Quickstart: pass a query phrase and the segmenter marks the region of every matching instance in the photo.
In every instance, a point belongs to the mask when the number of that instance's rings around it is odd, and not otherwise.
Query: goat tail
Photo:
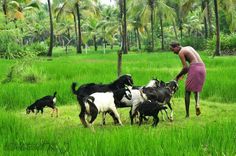
[[[56,97],[57,92],[55,91],[53,95],[53,97]]]
[[[96,105],[94,104],[95,98],[93,96],[89,96],[84,98],[84,102],[88,103],[90,105]]]
[[[89,108],[87,108],[87,112],[91,113],[91,109],[92,111],[91,107],[92,108],[98,109],[97,108],[94,102],[95,100],[96,99],[92,96],[87,96],[89,97],[85,97],[83,101],[84,101],[85,105],[88,104],[89,106]]]
[[[76,88],[77,84],[76,82],[73,82],[71,86],[71,87],[73,94],[77,95],[77,92],[75,88]]]

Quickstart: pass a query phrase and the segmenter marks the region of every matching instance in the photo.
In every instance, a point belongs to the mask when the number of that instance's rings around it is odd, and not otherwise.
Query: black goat
[[[96,92],[105,92],[114,91],[123,88],[125,88],[126,84],[127,86],[131,86],[133,85],[133,81],[131,75],[123,75],[113,82],[109,84],[98,84],[92,83],[81,85],[76,91],[76,83],[72,83],[71,89],[72,87],[72,91],[77,97],[78,103],[80,104],[81,110],[80,114],[79,115],[81,121],[84,126],[87,127],[88,125],[85,119],[85,116],[86,110],[84,102],[84,98]],[[114,114],[111,114],[113,118],[114,120]]]
[[[143,120],[145,117],[146,116],[153,116],[154,121],[152,125],[154,127],[158,124],[159,120],[158,114],[160,110],[167,109],[167,107],[163,105],[161,105],[158,103],[156,102],[146,101],[142,103],[137,107],[136,111],[138,112],[139,116],[139,126],[141,125]]]
[[[43,111],[44,107],[48,106],[49,107],[53,109],[52,113],[51,114],[52,117],[55,110],[56,111],[56,115],[58,118],[58,110],[55,106],[56,100],[56,96],[57,92],[54,92],[54,94],[52,97],[51,95],[45,96],[37,100],[32,104],[26,108],[26,114],[30,114],[28,113],[32,112],[34,113],[35,108],[36,110],[36,116],[37,114],[40,110],[43,115]]]
[[[166,83],[165,87],[155,88],[156,87],[151,87],[143,88],[143,92],[145,93],[149,100],[163,104],[167,104],[171,111],[170,117],[168,116],[167,111],[165,111],[167,115],[167,116],[172,122],[173,118],[173,110],[170,101],[172,97],[172,95],[176,92],[178,88],[178,84],[177,81],[173,80],[167,83]]]

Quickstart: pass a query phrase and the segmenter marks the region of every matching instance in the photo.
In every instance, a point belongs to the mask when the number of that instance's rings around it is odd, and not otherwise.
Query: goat
[[[177,81],[173,80],[167,83],[166,83],[165,87],[155,88],[157,87],[151,87],[143,88],[143,91],[146,95],[149,100],[157,102],[163,104],[167,104],[171,111],[170,116],[169,118],[167,111],[165,111],[167,115],[167,116],[172,122],[173,118],[173,110],[170,101],[173,95],[177,90],[178,89],[178,85]]]
[[[81,111],[79,115],[81,121],[84,126],[86,127],[88,126],[86,121],[85,118],[86,108],[84,102],[84,98],[94,93],[99,92],[106,92],[115,91],[119,89],[124,88],[127,84],[127,86],[131,86],[133,85],[133,81],[131,75],[123,75],[113,82],[109,84],[98,84],[92,83],[81,85],[76,91],[76,83],[72,83],[71,89],[72,87],[72,91],[76,96],[77,94],[77,99],[79,104],[81,108]]]
[[[165,82],[159,80],[155,78],[153,78],[153,79],[149,81],[149,83],[145,86],[139,87],[138,91],[136,88],[136,90],[132,89],[131,91],[132,95],[132,100],[130,101],[125,102],[128,103],[132,103],[132,107],[130,111],[130,115],[131,125],[133,124],[133,120],[136,114],[136,112],[135,111],[138,106],[145,101],[149,100],[149,99],[143,91],[143,88],[158,88],[163,87],[165,86]],[[146,117],[145,119],[147,120]]]
[[[116,108],[116,104],[117,104],[124,98],[129,99],[129,101],[132,97],[130,90],[127,88],[121,88],[123,89],[119,89],[113,92],[107,92],[101,93],[97,92],[90,95],[84,98],[84,101],[86,110],[86,114],[91,116],[91,120],[88,122],[92,125],[96,118],[99,113],[102,113],[103,119],[103,124],[104,122],[106,112],[112,112],[114,115],[119,124],[122,125],[119,114],[118,113]]]
[[[45,106],[47,106],[53,109],[53,110],[51,114],[52,117],[55,110],[56,111],[56,115],[58,118],[58,110],[55,106],[56,100],[56,96],[57,92],[54,92],[54,94],[52,97],[51,95],[45,96],[37,100],[32,104],[26,108],[26,114],[29,114],[30,112],[34,113],[35,108],[36,110],[36,116],[38,112],[41,111],[41,114],[43,114],[43,110]]]
[[[136,111],[138,112],[139,116],[139,127],[142,123],[142,121],[145,116],[153,116],[154,120],[153,124],[151,125],[154,127],[158,124],[159,120],[158,114],[160,110],[167,109],[167,107],[163,105],[158,104],[157,102],[146,101],[142,103],[137,107]]]

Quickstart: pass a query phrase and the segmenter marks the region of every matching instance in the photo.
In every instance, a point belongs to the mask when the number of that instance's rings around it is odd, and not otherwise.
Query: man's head
[[[170,45],[170,49],[176,54],[178,54],[181,48],[180,44],[177,42],[172,42]]]

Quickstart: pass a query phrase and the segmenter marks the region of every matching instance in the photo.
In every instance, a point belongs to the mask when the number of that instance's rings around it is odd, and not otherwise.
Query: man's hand
[[[177,80],[183,80],[184,79],[184,75],[182,76]]]

